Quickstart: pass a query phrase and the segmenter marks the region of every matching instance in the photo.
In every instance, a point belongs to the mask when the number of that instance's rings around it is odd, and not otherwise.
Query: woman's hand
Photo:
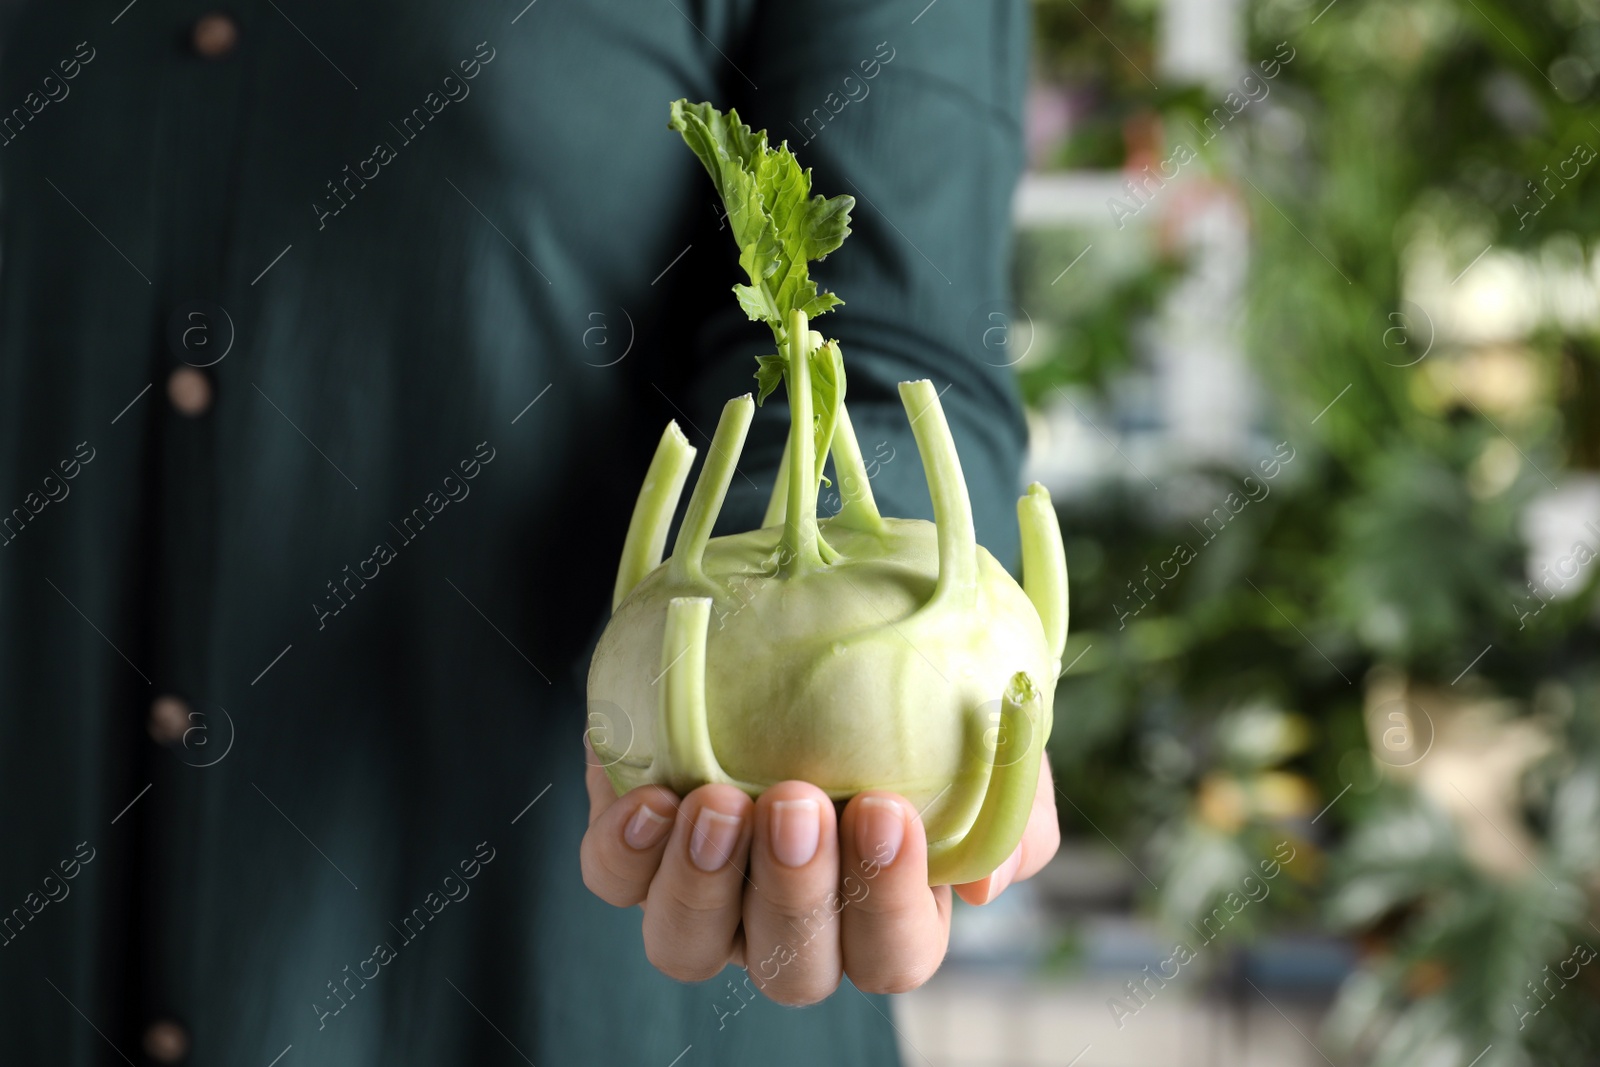
[[[936,971],[946,952],[951,914],[951,886],[928,887],[925,829],[913,805],[895,794],[873,791],[857,795],[839,816],[823,790],[802,781],[787,781],[771,787],[755,802],[732,785],[704,785],[681,799],[664,787],[640,786],[619,799],[591,751],[586,775],[591,815],[580,853],[585,885],[615,907],[642,905],[645,954],[662,973],[681,981],[710,980],[731,961],[747,968],[751,983],[780,1004],[805,1005],[827,998],[845,974],[865,992],[894,993],[917,988]],[[1023,841],[998,870],[980,881],[953,887],[970,904],[988,903],[1012,883],[1034,875],[1058,849],[1059,837],[1049,766],[1045,761]]]

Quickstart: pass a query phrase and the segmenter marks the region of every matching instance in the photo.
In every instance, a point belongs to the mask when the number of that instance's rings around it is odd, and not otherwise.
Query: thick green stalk
[[[694,489],[669,562],[669,571],[675,583],[706,582],[702,569],[703,555],[733,476],[756,407],[752,395],[746,394],[726,403],[711,441],[703,467]]]
[[[775,481],[762,522],[762,528],[784,524],[787,513],[791,442],[786,440]],[[838,554],[818,530],[817,541],[819,555],[824,563],[831,564],[838,558]],[[823,451],[818,456],[816,464],[818,487],[819,492],[827,452]],[[878,530],[879,526],[867,526],[857,522],[857,528]],[[836,428],[835,435],[830,444],[838,439]],[[840,414],[842,418],[843,410],[841,401]],[[852,525],[847,521],[844,525]]]
[[[970,501],[956,449],[936,391],[927,379],[900,383],[899,389],[918,447],[930,491],[937,532],[939,571],[935,591],[923,611],[931,613],[971,611],[976,602],[978,571],[976,538]]]
[[[655,682],[660,687],[655,734],[655,762],[652,767],[652,779],[683,795],[706,783],[729,781],[715,757],[709,736],[705,695],[706,638],[712,601],[708,597],[675,597],[669,602],[662,643],[661,672]]]
[[[832,447],[832,452],[842,505],[833,522],[850,529],[874,533],[883,530],[883,520],[877,508],[859,445],[845,406],[841,401]]]
[[[830,399],[818,402],[819,389],[827,388],[827,384],[818,387],[817,380],[813,380],[813,406],[816,411],[815,424],[815,477],[819,487],[825,476],[825,465],[837,431],[838,413],[844,401],[844,380],[842,356],[837,342],[823,340],[820,333],[811,330],[807,357],[829,376],[837,376],[836,392]]]
[[[842,356],[837,342],[825,341],[820,333],[810,330],[806,356],[812,373],[812,387],[814,437],[815,485],[818,494],[825,477],[825,466],[832,447],[838,423],[838,413],[843,403],[845,386]],[[826,540],[819,529],[818,542],[819,555],[825,564],[834,564],[839,554]]]
[[[815,570],[824,565],[819,550],[816,514],[818,485],[815,476],[814,422],[809,363],[807,316],[802,310],[795,309],[791,312],[786,341],[788,348],[785,374],[790,408],[788,492],[780,559],[783,575],[791,576]]]
[[[1023,588],[1038,613],[1044,628],[1047,647],[1058,662],[1064,652],[1068,628],[1068,580],[1062,535],[1049,492],[1036,481],[1019,500],[1017,507],[1021,540]]]
[[[613,611],[617,609],[629,593],[660,563],[668,529],[696,452],[674,421],[665,429],[645,477],[628,527],[614,590]]]
[[[774,484],[762,522],[762,528],[783,524],[785,520],[788,485],[788,474],[790,463],[789,444],[786,440]]]
[[[1034,804],[1041,767],[1041,754],[1049,733],[1043,722],[1044,697],[1025,672],[1017,672],[1010,681],[1003,697],[991,770],[979,812],[967,832],[958,841],[933,843],[929,850],[929,885],[960,883],[982,879],[1001,865],[1023,836]]]

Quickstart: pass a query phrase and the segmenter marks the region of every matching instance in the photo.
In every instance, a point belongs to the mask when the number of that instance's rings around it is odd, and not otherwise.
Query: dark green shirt
[[[702,449],[723,400],[749,390],[765,329],[745,320],[728,289],[741,278],[707,176],[665,120],[672,98],[708,99],[789,140],[823,192],[857,196],[853,237],[818,272],[848,303],[819,323],[845,350],[851,409],[885,514],[929,516],[925,484],[894,383],[930,376],[943,392],[976,508],[980,541],[1011,560],[1022,427],[1009,373],[980,341],[985,309],[1005,298],[1009,198],[1020,169],[1026,9],[1020,0],[768,3],[734,0],[512,0],[467,4],[235,0],[218,21],[199,2],[98,0],[0,6],[0,826],[0,1063],[71,1065],[141,1063],[147,1038],[204,1065],[306,1065],[883,1064],[897,1057],[887,1001],[846,988],[803,1012],[735,998],[729,979],[684,987],[654,972],[642,953],[638,911],[607,908],[581,886],[577,853],[586,818],[581,740],[586,652],[605,614],[627,519],[655,439],[674,417]],[[756,525],[775,468],[785,409],[770,402],[758,417],[722,529]]]

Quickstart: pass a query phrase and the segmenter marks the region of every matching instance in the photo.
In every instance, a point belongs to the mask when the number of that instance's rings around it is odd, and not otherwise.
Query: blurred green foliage
[[[1266,498],[1247,507],[1172,580],[1136,588],[1179,542],[1201,543],[1177,496],[1221,500],[1247,471],[1208,467],[1174,474],[1157,490],[1130,478],[1060,502],[1072,580],[1073,630],[1051,746],[1070,831],[1105,834],[1160,872],[1152,905],[1174,925],[1204,911],[1276,841],[1291,835],[1310,855],[1301,886],[1320,897],[1326,921],[1362,940],[1366,962],[1346,988],[1329,1030],[1363,1063],[1449,1067],[1592,1062],[1600,1051],[1600,960],[1536,1016],[1513,1013],[1529,982],[1584,940],[1600,948],[1600,634],[1593,567],[1580,593],[1522,621],[1530,597],[1519,525],[1531,500],[1600,467],[1600,344],[1591,321],[1545,314],[1521,337],[1482,342],[1442,329],[1460,310],[1450,292],[1487,252],[1520,255],[1537,291],[1537,265],[1567,263],[1594,290],[1600,207],[1600,150],[1600,5],[1590,0],[1247,0],[1247,57],[1265,57],[1285,40],[1295,50],[1265,97],[1204,152],[1192,175],[1230,183],[1248,205],[1252,228],[1244,339],[1264,393],[1257,438],[1292,443],[1297,458]],[[1464,846],[1459,820],[1370,757],[1365,705],[1374,670],[1442,695],[1441,720],[1480,699],[1499,698],[1550,733],[1553,753],[1518,776],[1512,817],[1534,850],[1522,877],[1488,871]],[[1036,0],[1039,76],[1102,103],[1050,158],[1073,165],[1123,167],[1152,128],[1154,159],[1228,91],[1149,85],[1158,4]],[[1029,401],[1045,406],[1064,391],[1111,401],[1120,379],[1141,360],[1138,331],[1184,266],[1156,248],[1132,265],[1076,271],[1058,288],[1049,279],[1092,234],[1024,234],[1018,250],[1018,299],[1040,322],[1041,351],[1018,369]],[[1413,303],[1407,267],[1432,254],[1458,282],[1430,290],[1432,307]],[[1252,747],[1238,739],[1241,721],[1263,736],[1305,730],[1304,744]],[[1299,915],[1307,895],[1283,893],[1271,915]],[[1485,352],[1514,379],[1482,373]]]
[[[1039,79],[1070,91],[1081,111],[1070,136],[1062,142],[1049,160],[1055,167],[1092,168],[1120,166],[1125,158],[1124,123],[1146,112],[1144,92],[1149,86],[1140,71],[1150,69],[1158,0],[1034,0],[1036,52],[1033,65]]]

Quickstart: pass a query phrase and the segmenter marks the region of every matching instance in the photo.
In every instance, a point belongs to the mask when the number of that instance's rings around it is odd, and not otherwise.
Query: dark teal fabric
[[[820,272],[848,303],[821,323],[844,347],[853,415],[885,513],[928,517],[931,508],[894,383],[926,375],[942,388],[986,545],[1010,562],[1022,426],[1008,371],[973,341],[972,317],[1005,296],[1009,197],[1020,169],[1026,9],[1021,1],[552,0],[460,3],[243,0],[226,5],[241,30],[231,55],[200,59],[189,42],[199,2],[92,0],[0,5],[0,1010],[0,1064],[137,1064],[150,1020],[175,1018],[191,1033],[193,1065],[520,1065],[886,1064],[897,1059],[887,1000],[849,989],[806,1011],[757,1003],[731,1016],[727,979],[683,987],[647,965],[636,910],[611,910],[586,894],[576,860],[586,817],[580,742],[585,651],[606,611],[628,513],[655,440],[671,417],[702,448],[723,400],[748,390],[765,332],[737,311],[735,255],[698,162],[664,123],[679,95],[733,106],[795,147],[822,192],[856,194],[855,233]],[[759,416],[722,528],[754,525],[771,484],[784,410],[770,402]],[[166,398],[173,369],[216,359],[210,411],[189,419]],[[196,712],[184,742],[159,745],[146,729],[152,699],[170,692]]]

